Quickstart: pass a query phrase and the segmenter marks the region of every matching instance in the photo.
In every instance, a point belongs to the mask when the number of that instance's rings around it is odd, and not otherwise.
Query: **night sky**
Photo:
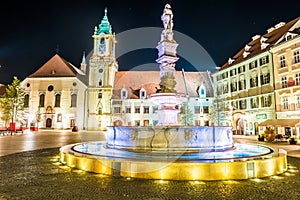
[[[174,30],[179,32],[191,38],[203,47],[213,60],[215,65],[201,67],[201,57],[193,56],[199,66],[194,66],[184,57],[180,57],[177,66],[182,67],[187,71],[195,69],[215,71],[215,66],[221,66],[247,43],[251,41],[251,37],[257,34],[263,35],[271,27],[280,22],[288,22],[299,16],[300,0],[294,0],[279,3],[268,0],[253,1],[223,0],[176,0],[119,1],[113,0],[106,1],[102,0],[68,1],[55,0],[49,1],[29,1],[9,0],[1,3],[0,20],[1,25],[0,38],[0,83],[6,84],[11,83],[15,74],[21,80],[35,71],[58,52],[59,55],[79,68],[84,50],[87,54],[93,49],[93,37],[94,27],[99,25],[104,14],[104,7],[108,8],[108,18],[113,30],[117,36],[124,31],[145,27],[163,27],[160,17],[167,2],[171,5],[174,16]],[[160,38],[158,34],[157,41],[152,48],[145,48],[126,53],[118,58],[119,70],[129,70],[146,63],[154,63],[157,56],[157,51],[155,47]],[[118,41],[117,48],[129,48],[130,42]],[[175,33],[174,38],[179,44],[179,48],[184,45],[179,43]],[[147,40],[147,36],[141,35],[141,38]],[[193,51],[192,47],[188,51]],[[122,46],[126,43],[126,47]]]

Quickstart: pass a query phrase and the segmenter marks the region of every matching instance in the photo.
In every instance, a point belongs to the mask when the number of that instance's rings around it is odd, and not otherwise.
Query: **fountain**
[[[160,64],[160,91],[148,97],[154,104],[159,105],[158,115],[159,119],[158,126],[141,127],[125,126],[109,126],[106,135],[106,142],[85,142],[77,144],[68,145],[60,148],[60,158],[61,162],[71,167],[81,169],[87,171],[115,176],[151,179],[184,180],[218,180],[243,179],[264,177],[282,173],[287,170],[287,164],[286,153],[282,150],[276,150],[263,145],[235,144],[233,139],[231,127],[205,126],[184,126],[180,125],[177,118],[179,111],[178,106],[187,100],[187,95],[178,93],[174,90],[176,83],[174,75],[175,71],[175,62],[179,59],[176,55],[176,49],[178,45],[173,38],[173,14],[170,5],[167,4],[161,17],[164,25],[164,29],[161,35],[161,39],[157,46],[159,58],[155,61]]]

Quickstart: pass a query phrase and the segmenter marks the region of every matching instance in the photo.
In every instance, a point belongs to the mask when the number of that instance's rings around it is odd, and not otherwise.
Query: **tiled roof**
[[[77,74],[79,74],[83,75],[82,72],[70,63],[64,59],[62,58],[57,54],[56,54],[42,66],[35,72],[29,76],[30,78],[35,77],[76,77]]]
[[[237,64],[268,50],[278,42],[287,32],[300,34],[299,33],[300,19],[300,17],[297,18],[285,24],[280,24],[279,22],[279,27],[273,27],[273,30],[268,32],[265,34],[261,36],[259,36],[255,39],[246,44],[247,45],[252,48],[250,48],[247,52],[249,52],[249,54],[245,57],[244,58],[243,54],[245,51],[245,48],[242,49],[232,57],[230,58],[234,61],[232,62],[226,62],[219,70],[219,71],[225,69],[230,66]],[[266,40],[262,42],[269,45],[265,48],[261,50],[261,43],[264,38]]]
[[[146,91],[148,96],[150,94],[156,93],[157,89],[159,89],[160,77],[160,71],[121,71],[116,73],[116,76],[114,84],[113,99],[119,99],[120,97],[121,90],[124,86],[128,92],[128,98],[135,99],[139,98],[138,94],[142,86]],[[186,83],[188,91],[190,97],[197,97],[197,89],[203,82],[206,88],[207,97],[213,97],[213,90],[208,72],[184,72],[185,76]],[[175,75],[176,83],[175,89],[177,93],[187,93],[182,72],[178,70]]]

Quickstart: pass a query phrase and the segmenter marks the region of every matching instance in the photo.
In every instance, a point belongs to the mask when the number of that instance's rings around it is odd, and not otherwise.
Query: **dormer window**
[[[139,93],[140,99],[145,99],[146,97],[146,90],[143,88],[141,88]]]
[[[285,36],[285,39],[286,41],[292,39],[296,36],[298,35],[293,33],[287,32]]]
[[[249,51],[251,47],[250,45],[246,45],[244,49],[246,50],[244,51]]]
[[[202,83],[200,87],[199,86],[198,94],[200,98],[206,98],[206,89],[203,83]]]
[[[260,42],[261,44],[265,42],[266,40],[267,42],[267,38],[263,37],[261,37]]]
[[[245,58],[251,53],[249,52],[248,52],[244,51],[243,54],[243,58]]]
[[[270,43],[262,43],[261,46],[261,50],[265,49],[269,44]]]
[[[235,59],[229,58],[228,61],[229,66],[231,64],[235,61]]]
[[[128,95],[128,92],[126,88],[124,86],[121,90],[121,99],[127,99]]]

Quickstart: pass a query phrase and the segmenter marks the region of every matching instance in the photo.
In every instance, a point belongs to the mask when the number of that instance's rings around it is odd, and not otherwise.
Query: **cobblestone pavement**
[[[234,199],[267,199],[278,200],[283,199],[296,200],[300,199],[300,158],[288,156],[288,171],[282,175],[258,179],[223,181],[168,181],[133,179],[120,178],[85,172],[67,167],[58,162],[59,147],[50,141],[46,148],[42,149],[38,146],[29,151],[25,148],[26,152],[19,152],[20,148],[16,148],[19,153],[6,154],[0,157],[0,200],[29,199],[31,200],[62,199],[66,200],[71,199],[91,199],[124,200],[164,200],[207,199]],[[64,133],[60,135],[65,139],[65,143],[78,141],[78,136],[70,135],[72,139],[67,139],[68,133]],[[283,144],[284,148],[291,150],[287,152],[299,152],[299,145],[294,146]],[[247,141],[248,142],[255,141],[255,139],[250,137],[246,138],[241,137],[236,139],[239,142]],[[11,137],[11,145],[13,145],[13,136],[3,136],[6,137]],[[15,136],[19,142],[24,135],[19,137]],[[48,143],[45,141],[39,144],[42,146]],[[47,139],[53,139],[48,134]],[[62,143],[55,144],[60,147]],[[94,138],[84,138],[92,140]]]
[[[0,199],[28,199],[32,200],[49,199],[107,199],[149,200],[170,199],[225,199],[270,199],[277,200],[279,199],[300,200],[300,158],[288,157],[289,170],[284,174],[277,176],[260,179],[221,181],[170,181],[148,180],[119,178],[79,171],[62,165],[58,162],[58,158],[59,148],[51,148],[12,154],[0,157],[0,172],[1,176],[0,193]]]

